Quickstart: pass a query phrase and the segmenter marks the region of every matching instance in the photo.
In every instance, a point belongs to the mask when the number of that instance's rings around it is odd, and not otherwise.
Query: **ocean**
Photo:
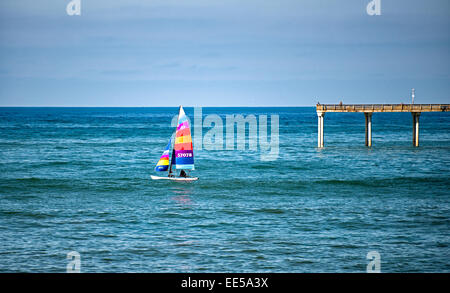
[[[364,115],[357,113],[326,113],[325,118],[325,148],[317,149],[317,116],[314,107],[282,108],[202,108],[203,116],[216,115],[225,123],[226,115],[267,116],[270,141],[271,115],[279,115],[279,146],[277,156],[269,160],[261,160],[262,149],[223,148],[194,150],[196,170],[191,174],[200,178],[197,182],[185,183],[150,180],[150,175],[157,175],[154,168],[174,130],[170,122],[179,108],[144,108],[0,108],[0,272],[66,272],[69,252],[79,252],[80,272],[366,272],[370,260],[366,257],[371,250],[378,252],[381,272],[450,272],[450,115],[446,113],[423,113],[420,117],[420,148],[412,146],[412,118],[410,113],[375,113],[372,118],[373,148],[364,147]],[[186,114],[193,119],[194,109],[186,107]],[[205,138],[211,127],[202,127]]]

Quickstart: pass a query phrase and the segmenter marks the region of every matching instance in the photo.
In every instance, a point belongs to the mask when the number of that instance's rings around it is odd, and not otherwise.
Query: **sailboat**
[[[194,163],[193,147],[189,122],[182,106],[180,105],[177,125],[171,158],[169,158],[169,155],[172,144],[172,138],[169,139],[169,142],[155,168],[155,171],[162,172],[168,171],[168,175],[163,177],[151,175],[151,179],[156,180],[192,181],[198,180],[198,177],[191,177],[187,175],[183,176],[177,176],[173,174],[173,170],[181,170],[179,174],[186,174],[184,170],[195,170]]]

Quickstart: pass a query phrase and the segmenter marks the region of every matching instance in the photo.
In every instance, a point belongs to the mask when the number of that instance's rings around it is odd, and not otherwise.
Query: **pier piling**
[[[371,127],[372,129],[372,114],[374,113],[367,112],[365,114],[364,112],[365,118],[365,145],[369,147],[373,146],[372,145],[372,132]]]
[[[413,146],[418,147],[419,145],[419,118],[421,113],[419,112],[412,112],[413,124]]]
[[[324,118],[325,112],[321,112],[319,111],[317,112],[318,120],[318,146],[319,148],[323,148],[324,146]]]

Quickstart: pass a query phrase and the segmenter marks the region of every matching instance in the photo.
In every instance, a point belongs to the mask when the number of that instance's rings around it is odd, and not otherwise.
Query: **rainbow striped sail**
[[[167,171],[169,167],[169,155],[171,144],[171,140],[170,138],[169,142],[155,168],[156,171]]]
[[[193,147],[189,122],[181,105],[180,107],[174,145],[174,159],[172,162],[176,169],[181,169],[194,170],[194,162]]]

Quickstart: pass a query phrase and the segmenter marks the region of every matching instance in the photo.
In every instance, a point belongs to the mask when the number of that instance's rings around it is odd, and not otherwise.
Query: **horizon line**
[[[12,105],[0,105],[0,108],[175,108],[180,106],[180,105],[176,106],[78,106],[74,105],[70,106],[50,106],[46,105],[42,106]],[[211,108],[253,108],[270,108],[268,107],[277,108],[284,108],[307,107],[314,107],[317,105],[296,105],[274,106],[269,105],[261,106],[253,106],[249,105],[245,106],[195,106],[189,105],[185,106],[181,105],[182,106],[186,108],[204,107]]]

